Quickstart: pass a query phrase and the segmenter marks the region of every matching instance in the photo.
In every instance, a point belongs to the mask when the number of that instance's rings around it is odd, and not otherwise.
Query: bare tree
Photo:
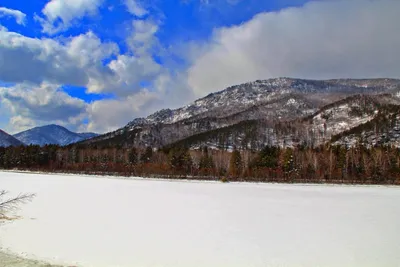
[[[8,192],[4,190],[0,190],[0,219],[8,218],[6,216],[6,213],[14,211],[20,206],[18,205],[26,203],[32,200],[32,198],[36,195],[32,194],[20,194],[15,197],[11,198],[7,198],[6,195],[7,197]]]

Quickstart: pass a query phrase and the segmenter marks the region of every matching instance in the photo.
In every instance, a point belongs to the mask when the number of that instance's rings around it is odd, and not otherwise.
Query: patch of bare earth
[[[5,253],[1,251],[0,252],[0,266],[3,267],[57,267],[57,266],[44,263],[39,261],[26,259],[13,255]]]

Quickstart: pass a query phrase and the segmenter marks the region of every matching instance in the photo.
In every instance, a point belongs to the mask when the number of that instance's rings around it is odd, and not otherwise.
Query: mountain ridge
[[[11,135],[0,129],[0,147],[17,146],[24,145],[24,143],[23,143]]]
[[[191,136],[231,126],[247,120],[264,121],[268,124],[279,122],[285,122],[303,118],[318,112],[322,108],[328,105],[355,95],[370,96],[383,104],[393,103],[399,106],[400,102],[400,80],[387,78],[371,79],[347,79],[313,80],[286,78],[275,78],[277,79],[261,80],[228,87],[224,90],[210,94],[178,109],[164,109],[156,112],[145,118],[136,118],[120,129],[83,142],[80,144],[94,144],[111,145],[115,144],[129,146],[147,146],[160,147],[183,140]],[[350,107],[345,107],[347,111]]]
[[[88,139],[98,135],[94,133],[76,133],[71,131],[64,127],[52,124],[48,125],[37,127],[23,131],[14,135],[15,138],[28,145],[38,145],[42,146],[48,144],[62,145],[67,145]]]

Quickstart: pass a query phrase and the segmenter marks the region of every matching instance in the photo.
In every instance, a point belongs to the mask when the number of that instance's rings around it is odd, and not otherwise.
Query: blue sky
[[[0,128],[13,133],[33,126],[57,123],[74,130],[104,132],[120,127],[136,117],[145,116],[161,108],[181,106],[199,97],[233,84],[259,79],[287,76],[306,78],[371,77],[393,77],[397,75],[397,64],[390,53],[398,49],[399,39],[385,34],[392,26],[395,15],[391,10],[396,10],[397,4],[391,0],[378,1],[348,0],[313,1],[299,0],[144,0],[3,0],[0,5],[0,81]],[[363,56],[377,52],[381,57],[367,59]],[[353,46],[376,40],[360,50]],[[360,33],[361,26],[367,23],[371,28]],[[379,42],[378,38],[390,38],[385,42]],[[353,60],[362,57],[358,66]]]

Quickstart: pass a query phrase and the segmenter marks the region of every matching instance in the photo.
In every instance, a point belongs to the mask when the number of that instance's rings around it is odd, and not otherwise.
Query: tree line
[[[212,149],[205,147],[194,150],[182,147],[174,147],[155,151],[151,148],[84,147],[74,146],[62,147],[54,145],[42,146],[27,146],[0,148],[0,168],[43,171],[132,176],[181,178],[218,179],[225,181],[295,182],[331,183],[386,184],[400,184],[400,148],[385,146],[368,148],[359,144],[353,147],[337,146],[322,146],[315,148],[300,146],[293,148],[284,148],[269,146],[264,147],[261,151],[237,150],[229,151]]]

